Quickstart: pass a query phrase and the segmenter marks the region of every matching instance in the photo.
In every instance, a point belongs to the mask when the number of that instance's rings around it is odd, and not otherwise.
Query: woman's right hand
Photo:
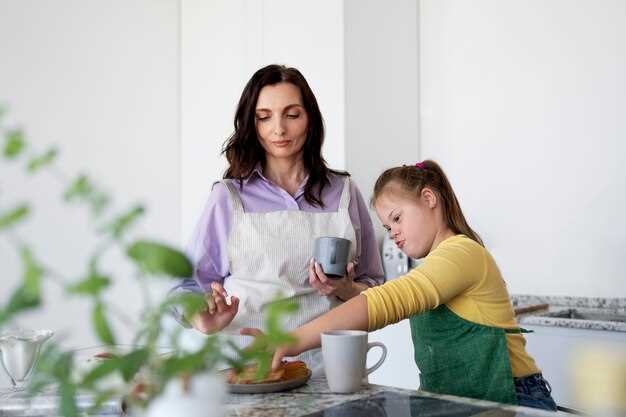
[[[226,291],[221,284],[215,282],[211,283],[212,293],[206,293],[207,303],[207,309],[191,318],[191,323],[194,328],[199,331],[206,334],[213,334],[223,329],[231,323],[238,311],[239,300],[236,296],[231,296],[231,305],[227,304],[226,299],[228,295]]]

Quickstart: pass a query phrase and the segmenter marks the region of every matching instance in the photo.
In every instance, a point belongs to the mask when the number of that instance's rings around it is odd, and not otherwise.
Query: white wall
[[[626,135],[626,53],[626,2],[605,0],[597,2],[561,0],[524,2],[494,0],[462,1],[422,0],[421,5],[421,84],[422,156],[440,160],[449,174],[465,212],[496,258],[513,293],[610,297],[625,297],[624,256],[626,252],[626,227],[623,222],[626,209],[626,146],[623,139]]]
[[[418,91],[419,71],[418,48],[418,3],[413,0],[394,1],[391,8],[388,2],[377,0],[346,0],[344,4],[345,38],[346,141],[346,165],[364,196],[369,201],[375,180],[383,170],[392,166],[415,163],[419,158],[419,108]],[[369,382],[414,389],[420,385],[414,360],[408,319],[370,334],[369,341],[381,341],[387,346],[389,353],[385,362],[378,370],[369,376]],[[371,216],[380,239],[384,231],[372,209]],[[379,355],[376,350],[368,356],[370,366],[378,359]]]
[[[182,132],[181,140],[182,230],[184,236],[190,236],[213,182],[221,178],[226,162],[219,154],[223,143],[233,131],[233,118],[240,95],[246,83],[255,71],[268,64],[277,63],[296,67],[302,72],[314,92],[325,120],[326,136],[323,152],[331,167],[345,170],[343,40],[343,4],[337,1],[237,0],[233,1],[211,0],[190,0],[182,2],[181,16]]]
[[[178,72],[178,2],[161,0],[90,2],[66,0],[53,2],[2,0],[0,6],[0,101],[10,108],[4,126],[22,125],[27,133],[27,140],[42,152],[50,144],[57,144],[61,152],[60,165],[64,173],[71,176],[80,171],[92,175],[105,190],[113,190],[115,211],[124,210],[134,201],[144,201],[150,214],[137,230],[139,234],[175,242],[179,240],[180,202]],[[3,161],[0,165],[0,208],[7,209],[18,200],[29,199],[34,203],[35,213],[30,222],[16,229],[16,234],[33,244],[40,259],[68,280],[77,280],[85,270],[87,258],[95,248],[96,240],[90,231],[92,224],[82,208],[65,206],[60,202],[63,189],[55,177],[43,173],[33,178],[23,176],[17,164],[7,165]],[[63,299],[58,286],[48,285],[45,292],[53,302],[45,310],[28,316],[20,323],[25,326],[55,329],[59,334],[72,335],[65,341],[71,345],[87,346],[96,340],[86,324],[90,319],[89,306]],[[110,296],[126,313],[135,314],[141,305],[140,296],[132,276],[133,269],[115,251],[102,264],[104,271],[114,274],[116,288]],[[0,235],[0,263],[2,271],[0,299],[3,304],[21,277],[17,255]],[[118,326],[121,342],[128,341],[129,330]]]
[[[345,24],[346,158],[347,168],[359,186],[365,198],[369,200],[376,179],[383,170],[393,166],[417,162],[419,155],[419,97],[418,84],[419,80],[418,43],[418,3],[413,0],[394,1],[393,7],[381,0],[345,0]],[[383,228],[375,221],[380,237]]]

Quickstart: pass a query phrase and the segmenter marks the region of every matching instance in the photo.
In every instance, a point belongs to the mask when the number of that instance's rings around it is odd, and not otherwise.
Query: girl
[[[547,409],[557,410],[547,385],[534,361],[525,350],[525,340],[516,322],[505,283],[495,262],[477,234],[467,224],[456,197],[443,171],[435,162],[428,160],[412,166],[397,167],[384,171],[375,184],[372,203],[380,220],[399,248],[411,258],[424,258],[421,264],[404,276],[368,290],[317,319],[297,329],[294,333],[298,341],[296,345],[277,349],[272,366],[277,367],[284,356],[291,356],[320,345],[320,333],[331,330],[350,329],[373,331],[409,317],[417,365],[420,370],[421,388],[428,391]]]

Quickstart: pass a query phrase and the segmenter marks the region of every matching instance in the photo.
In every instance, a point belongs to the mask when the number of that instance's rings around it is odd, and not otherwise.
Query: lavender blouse
[[[194,279],[186,279],[172,290],[208,291],[212,282],[223,282],[230,274],[227,247],[233,219],[233,209],[231,197],[228,190],[223,184],[218,182],[214,185],[186,252],[194,265]],[[323,188],[322,194],[323,208],[309,204],[304,197],[304,189],[305,179],[294,196],[265,178],[258,167],[243,183],[243,188],[239,188],[238,181],[235,182],[245,212],[268,212],[284,210],[302,210],[308,212],[330,212],[337,211],[345,177],[330,173],[330,185]],[[355,271],[355,281],[371,286],[378,285],[384,282],[384,273],[371,219],[366,205],[360,192],[353,181],[351,183],[349,213],[356,235],[356,254],[358,261]]]

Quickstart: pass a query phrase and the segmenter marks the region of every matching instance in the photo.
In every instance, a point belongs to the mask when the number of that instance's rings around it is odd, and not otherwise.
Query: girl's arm
[[[367,298],[363,295],[358,295],[314,320],[296,329],[292,334],[297,340],[295,345],[278,348],[274,355],[272,366],[273,370],[277,370],[284,356],[295,356],[305,351],[321,346],[321,333],[333,330],[368,330],[368,315]]]

